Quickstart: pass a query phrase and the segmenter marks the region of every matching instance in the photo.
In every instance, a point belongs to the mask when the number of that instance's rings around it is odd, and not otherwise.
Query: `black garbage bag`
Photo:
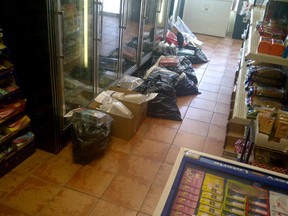
[[[149,78],[145,80],[143,84],[135,89],[133,90],[143,94],[154,93],[158,93],[156,97],[148,102],[148,110],[147,115],[152,117],[161,118],[172,120],[182,121],[181,114],[177,105],[176,92],[174,88],[170,85],[162,81],[160,77],[155,77],[157,78]]]
[[[73,160],[75,163],[86,164],[90,163],[93,160],[102,152],[105,150],[110,140],[111,124],[113,120],[111,116],[103,112],[97,110],[82,108],[77,109],[73,110],[73,115],[71,119],[72,124],[72,128],[71,132],[73,147]]]
[[[162,81],[166,83],[167,84],[171,85],[172,87],[176,86],[178,82],[179,74],[170,70],[160,67],[155,67],[148,75],[148,79],[157,79]]]
[[[176,67],[168,67],[166,66],[167,69],[177,73],[180,75],[184,72],[191,81],[196,85],[198,85],[198,80],[195,72],[192,66],[192,64],[190,60],[187,57],[183,56],[177,56],[178,60],[179,58],[180,64]]]
[[[179,77],[177,85],[175,86],[174,87],[176,91],[176,95],[178,96],[182,96],[193,95],[199,94],[198,88],[196,84],[191,80],[189,78],[184,71],[183,71]]]
[[[203,51],[198,47],[194,46],[190,44],[187,44],[184,48],[189,50],[193,50],[194,52],[194,54],[192,55],[186,56],[192,63],[193,64],[198,64],[207,63],[209,61]]]
[[[157,67],[148,75],[148,78],[154,79],[157,78],[163,82],[170,85],[174,88],[176,92],[176,96],[185,96],[190,95],[199,94],[197,84],[194,83],[189,77],[186,73],[185,71],[180,73],[181,72],[176,73],[178,72],[171,71],[165,68]],[[195,75],[196,79],[198,78]]]

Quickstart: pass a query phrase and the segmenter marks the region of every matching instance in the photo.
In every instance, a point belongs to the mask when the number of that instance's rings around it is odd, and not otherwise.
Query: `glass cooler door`
[[[97,15],[95,22],[97,26],[97,48],[94,50],[97,50],[96,57],[97,55],[97,64],[98,84],[99,88],[103,89],[115,83],[120,75],[120,68],[124,61],[120,61],[119,54],[119,44],[121,28],[120,27],[120,22],[121,18],[120,14],[120,10],[122,2],[121,0],[98,0]]]
[[[93,43],[93,3],[89,0],[58,0],[57,5],[58,14],[55,25],[56,26],[57,58],[58,65],[57,63],[58,70],[52,74],[54,85],[55,102],[58,111],[58,115],[63,118],[66,113],[75,108],[87,106],[93,99],[96,93],[94,81],[94,68],[93,45],[90,44]],[[63,129],[70,124],[67,120],[62,126]]]

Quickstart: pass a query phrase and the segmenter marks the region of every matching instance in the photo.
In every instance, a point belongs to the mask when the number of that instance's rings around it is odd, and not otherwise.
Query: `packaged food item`
[[[259,54],[260,53],[269,54],[270,53],[271,45],[271,41],[270,37],[262,36],[261,36],[259,40],[258,46],[257,50]]]
[[[213,201],[213,200],[202,197],[201,196],[200,202],[201,204],[210,206],[214,208],[221,209],[222,205],[222,204],[221,202]]]
[[[275,137],[276,141],[277,141],[283,138],[286,139],[288,136],[288,112],[281,110],[279,110],[277,114],[277,115],[275,123]]]
[[[269,135],[271,134],[274,124],[275,120],[275,117],[271,115],[271,113],[264,112],[260,112],[259,114],[258,112],[258,120],[259,128],[259,132],[262,133]]]
[[[284,42],[281,40],[272,38],[271,42],[271,46],[270,53],[268,54],[278,56],[282,56],[283,53],[285,49]]]
[[[202,190],[205,191],[213,193],[217,195],[223,195],[224,189],[224,178],[214,175],[207,173],[205,176],[204,182],[203,183]]]
[[[161,67],[165,66],[164,67],[168,66],[171,67],[175,67],[179,66],[180,62],[178,58],[175,56],[161,56],[158,64]]]
[[[278,99],[285,99],[286,93],[286,92],[283,88],[279,88],[266,86],[260,86],[256,84],[251,85],[253,86],[249,86],[248,92],[248,96],[257,96],[273,98]]]
[[[219,209],[214,208],[207,205],[200,204],[199,207],[199,211],[205,212],[212,215],[219,216],[221,215],[221,210]]]

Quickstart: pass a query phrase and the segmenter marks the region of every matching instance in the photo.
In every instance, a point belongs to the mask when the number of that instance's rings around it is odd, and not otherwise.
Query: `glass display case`
[[[183,148],[181,148],[167,183],[153,215],[155,216],[184,215],[288,215],[288,177],[286,175],[245,164],[233,161],[203,153]]]

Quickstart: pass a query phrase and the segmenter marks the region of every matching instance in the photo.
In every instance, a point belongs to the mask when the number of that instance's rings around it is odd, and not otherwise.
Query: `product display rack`
[[[236,87],[235,99],[233,102],[231,117],[229,121],[244,127],[250,124],[251,120],[246,117],[248,108],[247,109],[246,100],[245,81],[247,72],[246,61],[249,60],[253,60],[265,63],[269,63],[282,66],[284,68],[288,66],[288,59],[280,57],[267,54],[258,53],[257,51],[259,39],[260,37],[258,32],[256,26],[257,21],[262,21],[265,13],[265,6],[256,6],[252,8],[251,15],[251,20],[248,31],[248,35],[247,39],[243,43],[243,47],[239,69],[239,74],[235,85]],[[234,149],[234,144],[229,143],[225,142],[224,152],[226,150],[231,152],[231,149]],[[231,131],[228,126],[227,135]],[[255,135],[257,141],[257,132]],[[288,1],[280,1],[283,2],[288,2]],[[257,142],[254,143],[257,144]]]
[[[264,169],[214,156],[184,148],[181,148],[174,165],[168,180],[153,214],[153,216],[186,215],[260,215],[273,215],[288,214],[287,210],[278,203],[276,197],[283,203],[288,202],[288,180],[287,175],[285,175]]]
[[[0,44],[2,45],[0,51],[0,67],[1,65],[0,74],[0,177],[4,175],[28,157],[35,152],[36,148],[33,141],[34,139],[34,134],[30,130],[30,118],[26,115],[25,110],[26,101],[21,94],[20,88],[16,84],[13,64],[11,63],[7,53],[8,53],[7,48],[4,44],[3,35],[0,35]]]

